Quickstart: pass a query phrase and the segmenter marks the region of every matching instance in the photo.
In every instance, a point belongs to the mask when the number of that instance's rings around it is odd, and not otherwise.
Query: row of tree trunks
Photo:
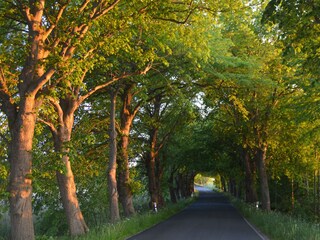
[[[194,192],[194,179],[196,174],[193,172],[189,172],[179,173],[176,171],[172,171],[168,180],[169,185],[169,189],[171,202],[176,203],[179,199],[191,197]]]
[[[18,91],[19,102],[16,106],[12,97],[8,91],[3,93],[1,97],[6,106],[4,111],[8,117],[9,127],[11,135],[11,141],[9,145],[10,179],[8,188],[10,196],[11,239],[18,240],[32,240],[35,238],[34,233],[32,210],[32,146],[36,120],[41,101],[37,100],[36,96],[41,99],[39,92],[44,89],[56,71],[55,67],[62,64],[57,64],[53,67],[47,67],[45,61],[49,56],[53,56],[54,52],[60,52],[61,62],[71,59],[76,47],[68,44],[68,42],[78,42],[83,39],[86,33],[89,29],[89,23],[111,11],[120,1],[115,1],[103,8],[99,5],[93,5],[91,9],[83,7],[80,11],[96,12],[96,14],[82,22],[74,21],[70,22],[67,29],[72,29],[69,39],[66,39],[62,51],[57,49],[60,42],[59,26],[65,25],[57,24],[61,19],[65,19],[63,15],[68,3],[63,4],[57,7],[59,12],[54,16],[44,17],[44,13],[49,13],[50,3],[44,0],[39,1],[28,1],[23,4],[12,5],[17,6],[19,15],[23,16],[23,20],[17,17],[17,21],[21,20],[24,31],[28,31],[28,43],[23,43],[22,45],[28,46],[28,52],[23,64],[21,73],[19,79],[16,79]],[[62,160],[66,167],[66,173],[57,175],[62,201],[66,211],[71,234],[79,235],[88,230],[84,222],[75,193],[75,186],[69,158],[65,155]],[[68,136],[61,134],[61,142],[63,143]],[[8,89],[4,80],[1,84],[1,88]],[[55,24],[42,24],[48,22],[49,17]],[[60,127],[65,130],[65,125]],[[58,146],[56,150],[62,150]],[[80,25],[78,27],[75,22]]]
[[[261,196],[260,198],[262,210],[271,211],[270,196],[268,180],[266,163],[267,145],[265,145],[260,148],[255,149],[256,152],[250,153],[249,149],[242,148],[242,156],[244,164],[245,172],[245,178],[244,182],[245,190],[245,198],[246,202],[250,203],[254,203],[258,201],[257,188],[255,182],[255,164],[257,167],[257,171],[259,178],[259,188]],[[228,178],[228,188],[226,188],[226,182],[225,178],[221,177],[222,186],[224,190],[229,192],[236,197],[240,197],[242,188],[241,183],[236,181],[234,178]],[[255,157],[255,161],[252,161],[251,154]]]

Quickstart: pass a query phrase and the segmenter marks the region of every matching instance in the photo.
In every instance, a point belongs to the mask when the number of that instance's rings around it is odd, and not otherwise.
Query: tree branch
[[[121,79],[129,78],[130,77],[145,74],[151,69],[152,64],[148,64],[146,68],[143,71],[139,71],[132,73],[129,74],[125,73],[122,75],[121,76],[112,78],[110,81],[103,84],[99,85],[95,87],[86,94],[81,97],[78,99],[78,103],[79,105],[89,97],[98,91],[107,87],[113,83],[118,81]]]
[[[54,29],[55,29],[63,14],[63,13],[67,6],[67,4],[66,4],[62,6],[59,10],[55,21],[45,33],[44,36],[43,40],[45,41]]]
[[[106,5],[102,5],[101,7],[101,2],[103,2],[104,1],[100,1],[100,4],[99,4],[94,8],[92,13],[90,14],[90,18],[91,20],[95,20],[99,18],[100,17],[101,17],[113,9],[120,1],[121,0],[115,0],[115,1],[108,6],[108,7],[103,10],[98,11],[99,8],[102,9],[105,7],[106,7]]]
[[[62,109],[60,105],[57,100],[51,97],[49,97],[49,100],[51,104],[52,104],[56,111],[58,115],[58,123],[59,125],[63,125],[63,118],[64,114]]]
[[[0,104],[0,107],[2,110],[7,116],[9,120],[9,125],[13,123],[16,115],[17,113],[17,107],[9,91],[7,86],[3,69],[0,66],[0,98],[3,102],[4,105]]]
[[[52,122],[47,121],[43,120],[45,119],[37,118],[37,122],[38,121],[48,126],[53,135],[56,135],[57,134],[57,130]]]
[[[133,118],[134,118],[140,109],[141,107],[142,101],[140,101],[135,107],[132,113]]]
[[[79,10],[80,13],[84,11],[84,10],[90,2],[90,0],[85,0],[80,7]]]
[[[49,81],[55,72],[56,70],[53,68],[49,68],[38,80],[35,84],[34,88],[31,91],[31,93],[35,94]]]

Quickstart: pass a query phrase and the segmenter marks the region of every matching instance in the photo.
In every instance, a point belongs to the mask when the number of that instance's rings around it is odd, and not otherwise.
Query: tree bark
[[[116,222],[120,220],[119,208],[118,203],[118,197],[116,173],[117,164],[117,136],[115,120],[116,99],[117,95],[117,91],[113,91],[111,90],[110,94],[111,98],[110,113],[110,152],[108,168],[108,188],[109,192],[110,210],[110,218],[112,223]]]
[[[155,202],[157,205],[159,202],[157,187],[156,172],[155,168],[156,162],[155,164],[156,159],[155,155],[153,151],[150,151],[146,160],[147,161],[146,163],[148,179],[148,186],[150,197],[150,201],[151,208]]]
[[[57,180],[64,209],[66,216],[69,229],[70,236],[77,236],[82,235],[88,232],[89,230],[86,224],[81,211],[76,193],[76,186],[73,173],[71,166],[70,160],[68,154],[69,149],[64,147],[64,144],[70,141],[71,137],[72,129],[74,122],[74,116],[73,111],[69,112],[65,107],[61,107],[66,111],[63,116],[59,116],[63,119],[63,122],[60,122],[60,126],[54,139],[55,143],[55,150],[64,154],[61,161],[63,162],[64,166],[64,172],[60,171],[56,171]]]
[[[11,141],[9,145],[9,160],[10,164],[9,193],[11,228],[11,238],[15,240],[28,240],[35,239],[32,215],[32,147],[37,111],[37,104],[41,104],[36,100],[36,95],[43,84],[50,79],[54,72],[53,70],[45,72],[42,62],[46,57],[44,46],[45,31],[42,29],[41,22],[43,14],[44,5],[44,1],[40,1],[29,9],[27,5],[23,8],[25,20],[28,26],[28,55],[25,60],[18,82],[19,95],[19,107],[15,106],[14,101],[8,90],[5,79],[2,79],[0,84],[1,90],[1,97],[8,109],[4,109],[8,118],[10,132],[11,134]]]
[[[266,165],[266,157],[267,147],[265,144],[257,149],[257,164],[260,182],[261,199],[262,205],[262,209],[268,211],[272,210],[271,209],[270,201],[270,197],[268,181]]]
[[[163,172],[163,170],[161,164],[160,159],[158,156],[158,152],[156,151],[160,150],[156,148],[157,144],[158,133],[158,129],[157,127],[153,127],[150,131],[150,148],[146,161],[147,172],[148,178],[148,183],[150,198],[150,204],[151,208],[155,204],[156,204],[158,208],[164,206],[164,200],[161,191],[161,179]]]
[[[254,203],[257,202],[257,198],[258,199],[254,181],[254,177],[252,163],[250,158],[250,154],[248,150],[249,149],[243,149],[243,158],[245,166],[245,184],[246,202],[250,203]]]
[[[8,188],[10,195],[9,199],[10,203],[11,235],[11,239],[18,240],[34,240],[34,231],[32,213],[32,145],[34,133],[36,117],[35,100],[33,96],[29,96],[21,99],[19,112],[14,123],[12,118],[8,120],[11,121],[11,141],[9,145],[9,160],[11,168],[10,171],[9,188]]]
[[[161,160],[160,156],[158,154],[156,157],[156,170],[155,168],[156,174],[156,182],[157,186],[156,189],[158,197],[158,208],[164,207],[165,205],[164,196],[163,198],[162,190],[162,186],[161,182],[163,177],[164,170],[163,172],[163,163],[162,165],[163,159]]]
[[[180,183],[183,190],[182,193],[183,198],[187,198],[191,197],[194,191],[194,180],[195,174],[192,172],[183,172],[185,173],[181,173],[181,183]]]
[[[136,108],[132,113],[130,110],[130,106],[132,99],[133,95],[131,91],[133,84],[129,84],[128,86],[125,86],[124,92],[122,96],[122,103],[120,131],[121,131],[120,147],[121,147],[120,155],[117,159],[118,169],[118,184],[119,198],[123,208],[125,216],[129,217],[136,213],[133,204],[133,195],[130,184],[129,158],[128,150],[130,133],[132,122],[137,112],[138,108]]]
[[[169,190],[170,198],[172,203],[177,203],[177,199],[176,190],[174,186],[175,185],[174,180],[174,175],[175,171],[173,170],[171,170],[169,179],[168,180]]]
[[[222,188],[223,192],[227,192],[226,181],[225,177],[221,176],[221,180]]]
[[[135,211],[133,203],[133,196],[130,184],[129,160],[128,154],[129,134],[129,130],[127,130],[128,128],[127,129],[122,131],[121,142],[121,154],[122,155],[117,158],[118,166],[118,180],[119,198],[123,208],[125,216],[129,217],[134,214],[135,214]]]

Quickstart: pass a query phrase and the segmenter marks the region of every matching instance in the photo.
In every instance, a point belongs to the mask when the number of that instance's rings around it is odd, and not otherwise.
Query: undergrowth
[[[89,233],[84,236],[78,237],[73,239],[82,240],[106,240],[104,239],[113,240],[123,240],[140,232],[156,224],[169,218],[182,210],[192,202],[195,199],[193,198],[178,202],[177,204],[169,204],[163,209],[161,209],[156,213],[150,211],[142,214],[138,214],[129,219],[125,219],[115,224],[110,224],[92,229],[91,229]],[[68,236],[56,238],[43,236],[39,236],[35,239],[40,240],[53,240],[57,239],[60,240],[66,240],[71,238]]]
[[[259,229],[272,240],[320,240],[320,224],[309,222],[305,220],[296,218],[295,217],[278,212],[273,211],[269,212],[263,211],[253,206],[247,204],[239,200],[231,199],[233,204],[242,214],[248,220]]]

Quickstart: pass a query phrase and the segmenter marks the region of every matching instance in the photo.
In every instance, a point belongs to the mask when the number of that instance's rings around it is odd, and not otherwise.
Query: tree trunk
[[[175,190],[177,199],[178,201],[180,200],[182,196],[181,195],[181,190],[180,179],[180,175],[179,172],[175,178],[176,186]]]
[[[77,236],[82,235],[88,232],[89,230],[86,224],[81,211],[76,193],[76,186],[73,173],[71,166],[70,160],[68,154],[69,149],[63,147],[64,144],[70,141],[71,137],[72,128],[74,121],[73,111],[72,113],[65,113],[63,117],[64,122],[60,125],[55,138],[55,150],[64,154],[62,161],[64,165],[64,172],[58,171],[56,172],[57,180],[64,209],[66,216],[69,229],[70,236]]]
[[[68,157],[64,155],[63,160],[65,167],[65,173],[61,173],[57,170],[57,176],[58,184],[63,205],[66,216],[70,234],[72,236],[77,236],[82,235],[88,232],[89,230],[86,224],[82,214],[76,194],[76,187],[72,170],[71,169],[71,165]]]
[[[111,96],[110,115],[110,152],[108,170],[108,188],[109,192],[110,210],[110,215],[111,221],[112,223],[116,222],[121,219],[120,218],[118,202],[118,196],[116,175],[117,161],[117,136],[115,120],[115,115],[117,91],[111,91],[110,96]]]
[[[158,198],[158,207],[160,208],[165,206],[165,203],[164,198],[162,192],[162,187],[161,182],[164,174],[162,161],[159,155],[157,155],[156,158],[156,177],[157,189],[156,187]]]
[[[194,191],[194,180],[195,174],[193,172],[189,173],[191,172],[187,173],[186,174],[186,197],[191,197]]]
[[[226,179],[222,176],[221,175],[221,180],[222,188],[223,192],[227,192],[226,181]]]
[[[170,198],[172,203],[177,203],[177,199],[176,192],[174,185],[175,185],[174,182],[174,171],[171,171],[170,176],[168,180],[169,190]]]
[[[129,133],[129,129],[128,131],[122,131],[121,142],[121,155],[118,159],[117,157],[118,167],[118,180],[119,198],[123,208],[125,216],[128,217],[136,213],[135,212],[135,211],[133,203],[133,196],[132,191],[130,185],[129,159],[128,155]]]
[[[270,195],[269,190],[267,173],[266,166],[266,155],[267,147],[266,145],[257,149],[257,164],[260,182],[261,199],[262,205],[262,209],[268,211],[272,210],[271,209],[270,202]]]
[[[11,228],[11,239],[18,240],[31,240],[35,239],[32,215],[32,144],[34,133],[36,117],[35,100],[32,96],[26,98],[21,100],[19,113],[15,122],[10,124],[12,126],[11,133],[12,138],[9,147],[9,160],[11,168],[10,173],[9,191]]]
[[[294,178],[292,178],[291,181],[291,210],[293,211],[295,207],[295,200],[294,185]]]
[[[9,192],[11,228],[11,239],[16,240],[28,240],[35,239],[32,215],[32,146],[37,114],[37,104],[41,102],[36,101],[36,96],[41,86],[50,79],[54,72],[53,70],[46,72],[41,62],[45,57],[44,39],[45,33],[42,28],[41,23],[44,7],[44,2],[40,2],[33,4],[29,3],[33,6],[31,12],[26,3],[21,11],[25,18],[28,28],[28,43],[24,43],[28,46],[28,54],[26,58],[18,81],[19,97],[19,106],[15,106],[13,98],[5,88],[8,88],[5,82],[1,82],[1,97],[6,106],[5,112],[8,118],[11,140],[9,147],[10,177],[9,180]]]
[[[117,158],[118,170],[118,184],[119,198],[123,208],[125,216],[129,217],[135,213],[133,202],[133,195],[130,184],[129,158],[128,151],[130,131],[133,119],[136,114],[137,109],[132,113],[130,110],[130,106],[132,99],[132,95],[131,90],[134,85],[130,84],[124,88],[124,92],[122,96],[122,102],[123,104],[121,114],[121,134],[120,144],[121,150],[120,152],[121,156]]]
[[[250,203],[254,203],[257,202],[257,198],[258,199],[256,190],[254,182],[254,175],[252,169],[252,164],[250,160],[250,155],[248,149],[243,149],[243,158],[245,165],[245,182],[246,202]]]
[[[148,177],[148,182],[150,198],[150,202],[151,208],[155,204],[160,207],[163,206],[163,198],[161,194],[160,181],[161,175],[162,175],[160,163],[160,159],[157,159],[156,148],[158,132],[158,128],[153,128],[150,132],[150,151],[146,160],[146,164]]]
[[[155,155],[153,151],[152,150],[149,154],[148,158],[147,156],[147,161],[146,166],[147,164],[148,185],[150,197],[150,202],[151,208],[155,202],[157,205],[159,201],[157,192],[157,187],[156,172],[155,168],[156,162],[155,164],[156,158],[154,155]]]

